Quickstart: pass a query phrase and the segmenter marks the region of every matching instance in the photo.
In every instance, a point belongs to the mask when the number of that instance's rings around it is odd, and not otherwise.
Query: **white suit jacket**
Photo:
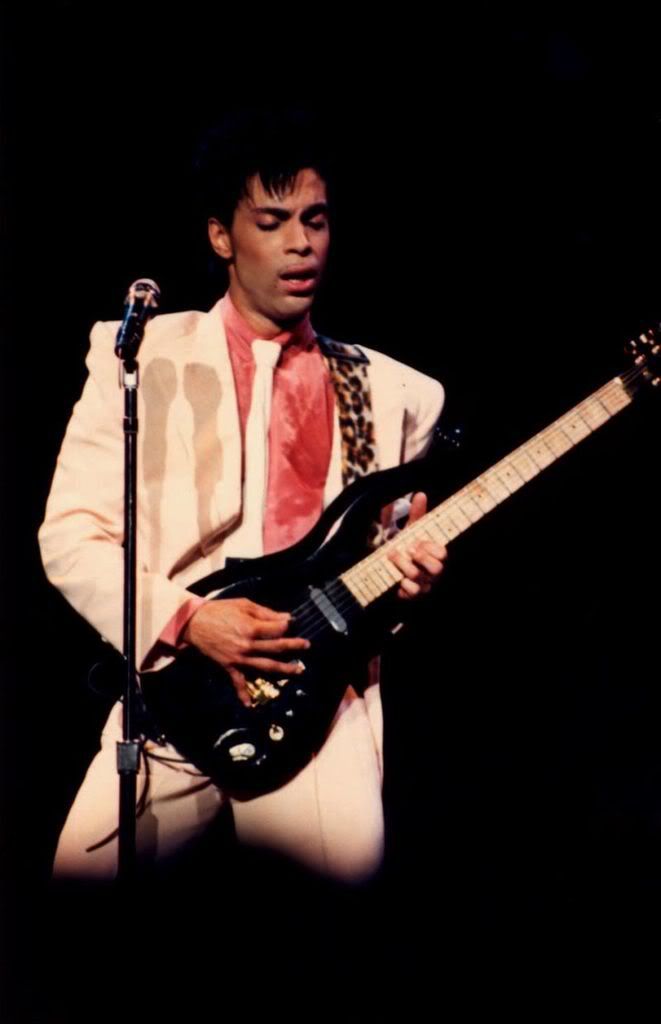
[[[192,311],[158,316],[148,325],[140,352],[138,500],[138,589],[137,664],[143,669],[162,667],[173,653],[157,640],[166,625],[191,594],[184,588],[224,565],[223,541],[240,522],[242,493],[241,435],[233,374],[220,312],[217,304],[207,313]],[[47,576],[79,613],[120,650],[122,646],[123,528],[123,391],[118,385],[118,361],[113,352],[118,323],[96,323],[87,360],[89,375],[69,423],[59,456],[39,540]],[[443,403],[443,388],[435,380],[376,351],[364,349],[370,360],[369,373],[379,467],[384,469],[423,454]],[[326,504],[342,489],[339,422],[336,416],[332,454],[325,495]]]

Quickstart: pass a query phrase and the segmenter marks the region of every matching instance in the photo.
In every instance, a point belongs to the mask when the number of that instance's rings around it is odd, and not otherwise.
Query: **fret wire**
[[[474,492],[473,481],[459,491],[455,497],[459,508],[465,510],[465,502],[468,502],[468,507],[473,506],[477,513],[473,521],[478,522],[486,513],[479,505]],[[467,518],[470,520],[470,516],[466,513]],[[454,499],[448,499],[449,502]]]
[[[561,437],[565,437],[570,445],[573,444],[573,436],[567,435],[567,428],[571,428],[571,417],[568,413],[557,419],[549,428],[543,432],[546,439],[553,432]]]
[[[488,475],[489,485],[491,489],[491,494],[496,500],[498,505],[510,497],[511,491],[509,487],[504,484],[495,466],[488,471]]]
[[[521,484],[525,483],[525,480],[522,475],[514,465],[508,456],[507,460],[503,460],[503,463],[506,467],[506,472],[515,474],[516,477],[518,477]]]
[[[509,497],[513,492],[510,488],[507,482],[505,475],[501,469],[496,475],[498,482],[504,487],[508,494]]]
[[[471,524],[471,520],[464,514],[457,500],[451,502],[451,512],[452,520],[461,532],[464,532]]]
[[[381,582],[373,567],[369,567],[369,571],[364,572],[364,577],[366,581],[366,587],[369,591],[372,599],[376,599],[381,596],[382,591],[381,588]]]
[[[583,418],[578,412],[574,412],[573,416],[568,425],[571,432],[571,438],[575,442],[582,440],[592,432],[591,430]]]
[[[480,475],[480,480],[484,482],[485,489],[491,498],[499,505],[508,495],[506,489],[502,484],[499,485],[493,468]],[[496,484],[496,494],[492,489]],[[501,493],[505,490],[505,494]]]
[[[380,595],[376,589],[375,585],[372,581],[367,567],[363,565],[363,571],[361,577],[363,583],[366,591],[373,600]]]
[[[562,425],[563,430],[565,426],[571,428],[578,416],[578,411],[576,407],[559,418],[558,422]]]
[[[497,502],[483,486],[477,479],[471,486],[471,496],[483,513],[487,513],[497,506]]]
[[[466,525],[458,524],[460,527],[460,532],[464,532],[471,525],[487,514],[481,510],[473,497],[467,496],[466,492],[468,488],[464,488],[456,495],[445,503],[451,512],[457,512],[466,519]],[[472,520],[465,512],[463,503],[467,498],[477,510],[479,514]]]
[[[526,483],[533,479],[539,474],[540,470],[538,466],[525,450],[518,450],[512,457],[512,461],[516,461],[521,468],[520,471]]]
[[[447,513],[447,509],[444,509],[444,515],[440,525],[443,532],[447,537],[446,543],[449,543],[458,533],[449,519]]]
[[[591,401],[584,403],[586,410],[586,415],[588,415],[591,423],[594,423],[596,428],[604,424],[610,417],[608,412],[603,404],[599,400],[595,399]]]
[[[574,446],[587,435],[585,434],[581,435],[577,435],[572,430],[570,422],[562,423],[561,430],[565,437],[569,442],[571,446]]]
[[[361,604],[365,604],[370,603],[371,598],[361,583],[358,577],[357,567],[356,567],[340,577],[350,588]]]
[[[421,525],[419,532],[421,539],[430,541],[433,543],[438,543],[438,539],[434,535],[431,528],[431,520],[427,521],[429,522],[424,522],[424,525]],[[421,519],[421,523],[423,522]]]
[[[381,566],[384,573],[390,577],[390,583],[399,583],[403,576],[401,571],[393,564],[387,556],[385,556],[377,560],[376,564]]]
[[[584,408],[587,402],[583,401],[575,407],[576,416],[581,419],[585,426],[592,432],[589,424],[585,418],[584,413]]]
[[[516,493],[525,483],[525,481],[521,474],[508,462],[504,466],[500,474],[504,484],[512,494]]]
[[[555,428],[548,437],[547,443],[553,452],[557,459],[572,448],[572,443],[564,431]]]
[[[392,584],[392,580],[387,577],[384,578],[385,569],[384,568],[381,560],[376,560],[371,568],[372,568],[372,578],[382,594],[391,588]]]
[[[537,440],[534,446],[531,446],[529,450],[529,454],[532,459],[540,470],[547,468],[555,460],[551,451],[546,445]],[[549,457],[547,460],[544,453],[545,451]]]
[[[468,519],[470,520],[471,524],[476,522],[483,517],[484,513],[479,508],[473,499],[464,494],[464,488],[457,497],[461,509]]]
[[[456,536],[460,536],[464,532],[465,528],[452,517],[452,512],[456,511],[454,510],[454,504],[449,504],[449,510],[447,514],[449,518],[456,530]]]
[[[433,522],[440,535],[440,539],[443,544],[448,543],[450,538],[445,533],[439,521],[440,516],[445,508],[445,502],[433,510]]]
[[[437,543],[440,541],[444,544],[446,539],[442,530],[438,523],[435,515],[430,515],[428,530],[432,540]],[[432,511],[437,512],[437,508]]]
[[[365,573],[365,569],[369,564],[371,560],[371,555],[363,559],[351,568],[346,575],[353,577],[356,583],[360,586],[365,586],[365,581],[364,575]]]

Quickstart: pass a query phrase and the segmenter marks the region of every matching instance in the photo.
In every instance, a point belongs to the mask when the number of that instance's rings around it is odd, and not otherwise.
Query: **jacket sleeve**
[[[407,383],[408,398],[405,417],[402,462],[406,462],[424,456],[431,443],[434,429],[443,408],[445,396],[444,389],[440,382],[408,367],[411,378]]]
[[[59,453],[44,520],[39,532],[39,542],[46,575],[75,609],[118,649],[122,651],[123,589],[123,539],[124,477],[123,391],[118,385],[118,361],[114,354],[114,325],[97,323],[92,330],[87,361],[88,376],[80,398],[75,406]],[[162,575],[150,571],[141,560],[138,546],[136,658],[139,668],[152,667],[160,656],[170,653],[159,640],[160,633],[191,596],[187,590]]]
[[[405,396],[405,404],[401,445],[400,462],[407,462],[424,456],[432,441],[434,428],[440,416],[444,404],[445,394],[444,389],[440,382],[410,367],[399,364],[401,374],[399,385]],[[408,516],[412,494],[400,498],[384,508],[381,522],[385,532],[384,539],[388,539],[397,533]]]

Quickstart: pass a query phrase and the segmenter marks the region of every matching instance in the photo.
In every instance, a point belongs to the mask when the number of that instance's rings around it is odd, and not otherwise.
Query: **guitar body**
[[[351,668],[358,672],[397,616],[398,609],[392,595],[386,595],[365,610],[337,577],[366,553],[368,532],[384,505],[421,484],[428,459],[365,476],[350,486],[330,505],[309,535],[285,551],[255,559],[231,560],[226,568],[205,578],[189,588],[193,593],[219,600],[242,597],[293,616],[288,635],[305,637],[311,641],[311,649],[301,652],[304,671],[299,675],[252,679],[259,693],[250,708],[240,703],[230,678],[223,668],[192,647],[181,652],[172,664],[157,673],[146,673],[141,680],[147,710],[159,734],[173,744],[178,751],[225,790],[237,795],[258,794],[277,788],[303,768],[324,739],[351,676]]]

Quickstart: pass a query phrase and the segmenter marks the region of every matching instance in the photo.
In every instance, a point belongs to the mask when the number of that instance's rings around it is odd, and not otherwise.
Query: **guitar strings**
[[[322,612],[308,599],[291,612],[296,621],[298,634],[310,640],[323,633],[328,627],[328,623]],[[425,522],[429,513],[418,523],[413,524],[402,532],[408,534],[405,542],[401,536],[392,539],[390,546],[395,549],[399,543],[409,544],[413,538],[427,532],[427,536],[432,537]],[[626,386],[632,383],[645,372],[645,366],[636,366],[624,372],[619,379]],[[352,605],[359,604],[347,586],[347,593],[334,606],[339,613],[348,612]],[[528,445],[558,424],[575,410],[571,410],[527,441],[521,447]],[[371,558],[374,565],[384,558],[388,544],[361,561],[366,562]],[[459,498],[456,494],[445,503],[448,514],[459,506]],[[620,390],[615,378],[602,387],[601,393],[605,394],[615,387]],[[372,600],[393,590],[402,581],[394,581],[387,589],[372,596]],[[595,397],[596,393],[583,400],[586,402]],[[366,584],[365,588],[369,595],[372,588]],[[355,572],[355,566],[347,572]],[[618,413],[611,413],[609,419]],[[447,538],[447,543],[454,538]]]
[[[548,444],[550,432],[559,429],[564,430],[568,419],[573,413],[579,415],[588,428],[590,433],[594,432],[616,415],[624,406],[614,411],[608,409],[601,403],[608,414],[608,419],[593,425],[587,422],[583,414],[585,412],[587,403],[613,394],[614,390],[621,394],[621,388],[615,379],[608,382],[604,386],[573,409],[535,435],[517,449],[494,466],[484,471],[482,475],[486,476],[506,463],[503,469],[508,470],[507,462],[519,452],[530,455],[526,451],[537,439],[546,446],[553,457],[553,462],[572,448],[568,448],[559,454]],[[429,524],[434,523],[436,530],[440,531],[444,542],[448,543],[467,529],[472,523],[462,508],[462,502],[466,497],[471,498],[470,489],[476,481],[472,481],[466,485],[456,494],[445,501],[442,505],[445,514],[450,521],[450,536],[444,536],[444,529],[447,530],[447,520],[442,525],[430,518],[435,509],[422,518],[420,522],[412,525],[410,536],[426,534],[429,539],[437,541],[439,536],[434,536],[434,531]],[[383,568],[383,556],[387,545],[363,559],[363,573],[370,570],[370,562],[377,571],[381,570],[381,580],[388,570]],[[645,366],[633,368],[622,375],[621,382],[628,385],[645,372]],[[484,488],[497,505],[513,492],[502,478],[498,478],[508,493],[500,498],[496,498],[489,488]],[[377,579],[375,587],[366,586],[365,591],[369,595],[371,589],[375,589],[380,592]],[[390,546],[396,548],[401,538],[393,538]],[[527,482],[514,466],[520,481],[521,485]],[[348,577],[351,573],[355,576],[356,566],[346,572]],[[550,463],[541,466],[533,459],[539,470],[546,468]],[[572,446],[576,445],[582,438],[572,441]],[[494,506],[490,509],[481,509],[482,512],[491,511]],[[442,506],[437,506],[437,512]],[[520,489],[516,486],[514,490]]]
[[[319,609],[310,607],[310,603],[308,600],[291,614],[301,613],[299,623],[299,628],[301,632],[313,624],[315,620],[321,624],[321,628],[313,630],[313,632],[305,635],[309,639],[324,631],[328,624]],[[417,534],[419,535],[427,531],[427,536],[431,536],[425,522],[426,517],[418,524],[414,524],[406,531],[408,535],[406,543],[408,544],[413,537]],[[634,367],[621,375],[620,379],[622,383],[629,384],[644,373],[644,367]],[[336,609],[340,612],[347,611],[356,600],[349,590],[346,597],[335,605]],[[540,437],[554,426],[560,424],[564,416],[557,420],[523,445],[530,444],[538,435]],[[363,561],[367,561],[370,557],[374,560],[383,558],[384,550],[382,547]],[[616,378],[602,387],[601,392],[605,393],[616,385]],[[452,498],[448,501],[452,503],[446,506],[449,514],[459,503],[457,497],[454,502]],[[401,537],[393,539],[392,547],[396,547],[396,542],[401,541]],[[388,590],[392,590],[397,585],[394,581]],[[365,588],[368,593],[372,589],[368,584]],[[595,396],[590,396],[583,401],[588,401]],[[380,596],[378,592],[371,599]],[[310,610],[304,614],[306,607]],[[454,538],[450,538],[445,542],[447,543]],[[611,413],[610,418],[617,413]],[[354,571],[356,567],[348,571],[350,572]],[[573,410],[571,410],[566,416],[570,415]]]

